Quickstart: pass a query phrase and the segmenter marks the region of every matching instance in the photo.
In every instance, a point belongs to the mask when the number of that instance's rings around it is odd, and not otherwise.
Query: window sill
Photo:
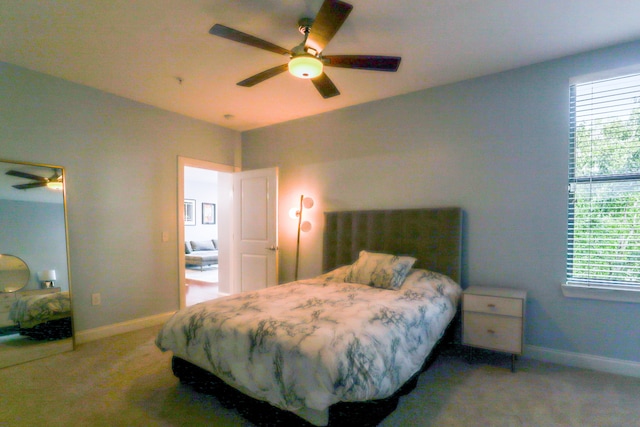
[[[626,289],[605,289],[601,287],[589,286],[582,284],[575,284],[565,283],[561,285],[562,291],[564,296],[570,298],[577,298],[592,299],[608,301],[613,301],[633,303],[640,303],[640,289],[636,290]]]

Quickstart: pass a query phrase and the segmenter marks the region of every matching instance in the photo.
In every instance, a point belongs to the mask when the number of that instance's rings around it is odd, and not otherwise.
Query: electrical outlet
[[[100,293],[93,293],[92,296],[92,304],[93,306],[100,305],[101,303],[101,297]]]

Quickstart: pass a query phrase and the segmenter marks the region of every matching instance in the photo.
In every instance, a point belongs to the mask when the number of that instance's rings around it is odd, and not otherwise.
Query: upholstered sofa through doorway
[[[204,267],[211,266],[216,266],[218,263],[218,254],[217,239],[210,239],[212,240],[190,241],[185,241],[185,263],[187,268],[192,267],[199,267],[202,272]]]

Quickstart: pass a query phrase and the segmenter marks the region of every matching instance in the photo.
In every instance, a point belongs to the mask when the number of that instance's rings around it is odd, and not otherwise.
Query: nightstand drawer
[[[523,299],[507,298],[492,296],[465,294],[464,297],[464,311],[470,311],[484,313],[519,317],[523,317]]]
[[[463,324],[464,330],[463,344],[502,351],[514,354],[522,354],[522,334],[523,322],[522,318],[516,317],[506,317],[465,311]]]
[[[13,303],[16,299],[14,294],[12,293],[0,293],[0,312],[9,311]]]
[[[17,292],[17,298],[35,295],[42,295],[56,293],[61,291],[61,287],[51,287],[53,288],[48,288],[34,289],[22,291]]]
[[[0,299],[0,312],[10,311],[11,308],[15,299],[10,300],[8,299]]]

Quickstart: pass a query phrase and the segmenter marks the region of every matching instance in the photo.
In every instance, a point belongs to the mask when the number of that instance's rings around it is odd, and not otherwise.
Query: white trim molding
[[[85,343],[104,338],[138,330],[153,326],[160,325],[167,321],[175,312],[170,312],[132,320],[96,328],[85,330],[75,332],[75,343],[76,345]]]
[[[546,362],[555,363],[568,366],[599,371],[608,373],[640,378],[640,362],[605,357],[581,353],[571,352],[546,348],[542,347],[526,345],[524,357]]]
[[[580,298],[634,303],[640,303],[640,288],[623,288],[611,286],[606,287],[567,283],[562,283],[561,288],[564,296],[570,298]]]

